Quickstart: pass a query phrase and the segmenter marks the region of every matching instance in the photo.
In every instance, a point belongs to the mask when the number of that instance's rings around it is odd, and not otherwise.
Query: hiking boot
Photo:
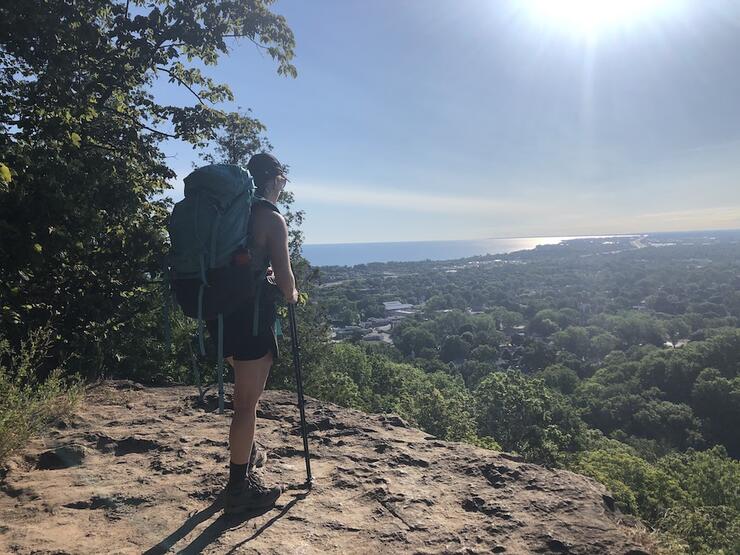
[[[227,488],[225,492],[224,501],[224,514],[234,514],[254,510],[267,508],[273,506],[283,491],[277,485],[269,488],[263,484],[261,479],[254,474],[250,473],[244,481],[236,485]]]
[[[253,468],[261,468],[266,464],[267,460],[267,456],[266,452],[258,447],[256,442],[253,442],[249,460],[248,463],[248,473],[252,472]]]

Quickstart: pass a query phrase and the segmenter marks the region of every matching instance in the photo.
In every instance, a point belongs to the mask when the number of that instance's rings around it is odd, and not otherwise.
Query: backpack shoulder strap
[[[280,214],[280,210],[276,205],[269,201],[261,197],[255,197],[252,201],[250,211],[254,209],[257,206],[263,206],[274,212]],[[253,221],[254,219],[250,216],[249,220],[247,224],[247,238],[251,237],[252,233]]]
[[[252,202],[252,206],[260,205],[265,207],[273,211],[273,212],[280,213],[280,211],[278,207],[270,201],[262,197],[256,196]]]
[[[254,305],[252,328],[253,330],[253,336],[257,336],[259,332],[259,321],[262,290],[264,285],[263,281],[264,275],[262,275],[266,269],[266,263],[264,266],[260,266],[256,272],[261,275],[257,281]],[[280,214],[280,211],[276,205],[266,199],[259,197],[255,197],[252,202],[252,210],[256,206],[263,206],[274,212]],[[248,224],[248,241],[250,237],[251,239],[253,218],[250,217]]]

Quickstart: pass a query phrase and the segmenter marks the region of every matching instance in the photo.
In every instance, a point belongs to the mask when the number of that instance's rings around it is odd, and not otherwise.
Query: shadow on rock
[[[270,519],[258,529],[249,537],[235,545],[225,554],[230,555],[238,552],[239,548],[258,537],[267,529],[284,516],[300,501],[306,498],[309,492],[307,491],[293,496],[293,499],[281,509],[279,513]],[[239,517],[242,519],[240,525],[257,515],[246,515]],[[187,547],[182,553],[199,553],[199,551],[189,551]]]
[[[198,512],[187,519],[180,527],[165,538],[156,545],[144,552],[144,555],[161,555],[167,553],[170,549],[174,545],[188,534],[199,525],[209,519],[222,509],[222,504],[218,499],[208,507]]]
[[[206,412],[213,413],[218,411],[219,396],[217,392],[210,392],[207,388],[203,393],[203,395],[191,395],[186,398],[187,407],[198,409],[202,409]],[[224,401],[224,409],[233,410],[233,405],[231,395],[226,394]]]
[[[233,515],[222,514],[186,546],[176,552],[183,555],[201,553],[208,546],[213,543],[227,530],[239,528],[251,520],[276,509],[272,507]],[[208,520],[223,509],[222,501],[217,500],[208,507],[190,517],[177,529],[156,545],[144,552],[144,555],[162,555],[168,552],[175,544],[186,536],[199,525]],[[307,496],[308,492],[293,495],[293,499],[280,509],[280,512],[266,522],[249,537],[232,548],[228,553],[235,553],[238,548],[258,537],[267,529],[284,516],[301,500]]]

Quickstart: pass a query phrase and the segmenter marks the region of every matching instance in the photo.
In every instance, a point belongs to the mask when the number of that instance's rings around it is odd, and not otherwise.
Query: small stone
[[[397,415],[390,414],[388,415],[382,415],[381,420],[385,423],[389,424],[396,427],[409,428],[409,424],[402,419],[402,418]]]
[[[547,540],[547,546],[551,551],[559,553],[566,553],[569,551],[569,547],[566,543],[554,538]]]
[[[81,465],[87,453],[85,446],[74,444],[71,445],[61,446],[52,450],[46,451],[40,454],[37,463],[37,468],[45,470],[60,469]]]

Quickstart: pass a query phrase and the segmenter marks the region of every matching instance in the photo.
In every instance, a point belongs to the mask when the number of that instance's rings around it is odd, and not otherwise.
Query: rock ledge
[[[269,455],[263,478],[288,486],[276,507],[264,513],[225,518],[215,501],[227,474],[229,413],[218,416],[213,394],[200,407],[191,387],[140,388],[107,383],[92,389],[80,409],[61,429],[52,429],[9,463],[0,484],[0,552],[7,553],[286,553],[404,553],[605,554],[638,555],[647,551],[640,541],[645,530],[615,512],[613,502],[602,486],[583,476],[512,460],[517,458],[458,443],[441,441],[415,429],[394,415],[370,415],[309,399],[307,404],[314,485],[309,493],[302,484],[305,474],[298,415],[292,393],[266,391],[258,415],[258,439]],[[58,464],[51,453],[64,453]]]

